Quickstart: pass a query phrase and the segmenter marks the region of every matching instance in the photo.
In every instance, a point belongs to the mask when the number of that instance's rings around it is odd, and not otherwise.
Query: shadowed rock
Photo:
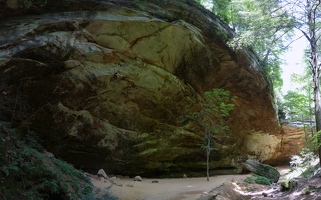
[[[215,135],[212,142],[216,150],[212,151],[210,161],[211,174],[216,174],[215,170],[229,168],[228,173],[240,172],[243,162],[250,156],[268,162],[280,156],[281,134],[276,115],[271,84],[263,71],[259,61],[251,50],[241,50],[235,51],[227,46],[226,42],[232,35],[230,29],[218,20],[216,16],[192,0],[168,1],[146,0],[64,1],[52,1],[40,8],[36,7],[21,10],[19,6],[13,8],[19,14],[36,12],[38,15],[24,15],[5,19],[0,22],[0,71],[1,107],[0,118],[8,121],[13,120],[17,126],[36,132],[42,145],[56,156],[72,163],[77,167],[93,172],[103,167],[109,173],[132,175],[140,174],[146,176],[170,175],[180,177],[183,172],[189,176],[203,175],[206,167],[204,150],[200,148],[204,141],[204,130],[200,124],[192,120],[180,121],[180,118],[198,110],[203,102],[203,93],[214,88],[224,88],[237,98],[234,102],[235,108],[225,123],[231,128],[228,132]],[[1,12],[5,17],[16,12]]]

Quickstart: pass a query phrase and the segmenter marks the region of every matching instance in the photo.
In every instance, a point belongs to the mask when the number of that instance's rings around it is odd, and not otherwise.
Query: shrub
[[[64,199],[95,199],[93,192],[93,186],[88,177],[85,176],[84,173],[76,169],[71,165],[61,160],[57,159],[49,152],[40,153],[36,148],[43,149],[35,140],[33,132],[28,132],[23,138],[19,138],[14,130],[11,130],[6,127],[0,122],[0,179],[2,182],[0,185],[0,199],[24,199],[28,200],[39,199],[49,199],[52,194]]]
[[[284,190],[288,190],[294,188],[298,186],[298,181],[294,180],[288,180],[281,183],[281,185],[282,189]]]
[[[303,148],[300,152],[300,154],[298,155],[292,155],[291,158],[290,164],[291,168],[294,168],[310,166],[311,162],[317,158],[314,154],[315,153],[311,152],[308,148]]]
[[[286,178],[290,180],[290,179],[301,176],[307,178],[308,178],[314,175],[315,171],[317,170],[317,166],[314,165],[316,165],[318,161],[318,157],[312,152],[307,148],[303,148],[300,152],[300,154],[298,155],[293,155],[292,154],[290,163],[291,171],[286,174]]]

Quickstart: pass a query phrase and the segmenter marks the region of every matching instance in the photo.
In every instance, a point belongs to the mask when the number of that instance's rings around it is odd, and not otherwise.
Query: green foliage
[[[302,190],[301,195],[310,195],[312,193],[320,193],[321,188],[316,185],[315,186],[313,185],[308,185]]]
[[[230,103],[236,99],[236,97],[230,97],[230,92],[226,90],[219,88],[215,88],[210,91],[204,93],[204,102],[200,106],[200,110],[194,112],[186,111],[190,113],[180,118],[182,123],[187,120],[191,120],[196,121],[204,128],[205,136],[206,140],[211,137],[212,134],[221,133],[225,133],[225,131],[229,130],[229,127],[225,125],[225,121],[228,116],[230,111],[234,109],[234,104]]]
[[[216,88],[210,91],[206,92],[205,91],[205,96],[206,102],[204,105],[206,109],[209,109],[217,113],[223,117],[224,117],[228,116],[230,111],[234,109],[234,104],[228,103],[232,101],[237,97],[234,97],[230,98],[230,92],[227,90],[225,90],[220,88]]]
[[[313,102],[313,89],[312,84],[310,79],[311,75],[310,69],[306,68],[303,75],[296,74],[292,74],[291,77],[291,81],[300,84],[300,88],[299,86],[295,91],[288,91],[288,92],[284,97],[283,103],[279,106],[281,106],[283,110],[287,112],[291,121],[294,121],[306,119],[314,119],[314,112],[312,108]]]
[[[216,14],[221,20],[227,24],[231,24],[229,23],[233,22],[233,7],[231,3],[231,0],[214,0],[213,3],[212,12]]]
[[[200,147],[206,150],[207,158],[207,180],[209,180],[209,156],[211,151],[216,149],[212,147],[211,142],[212,144],[213,134],[221,133],[225,133],[225,131],[229,130],[229,127],[225,125],[225,119],[229,116],[229,112],[234,109],[234,104],[230,103],[237,98],[235,97],[230,97],[230,92],[226,90],[219,88],[213,88],[212,90],[204,93],[204,102],[200,106],[200,110],[196,112],[192,112],[188,111],[190,113],[181,118],[181,122],[188,120],[193,120],[198,122],[204,129],[205,137],[205,143]]]
[[[304,189],[302,193],[302,195],[310,195],[312,191],[308,188],[308,187]]]
[[[292,155],[291,158],[290,164],[291,170],[286,175],[287,179],[291,179],[290,180],[296,177],[302,177],[309,178],[313,175],[317,168],[317,165],[316,165],[318,158],[311,150],[307,148],[303,148],[300,152],[299,155]]]
[[[300,175],[305,178],[309,178],[314,174],[315,170],[315,168],[314,167],[310,167],[306,169],[306,170]]]
[[[217,0],[213,1],[209,0],[201,0],[200,3],[217,15],[220,19],[231,27],[235,33],[233,38],[228,43],[229,46],[235,49],[252,48],[257,54],[262,61],[263,69],[271,78],[276,94],[281,93],[281,88],[283,84],[283,81],[281,77],[281,70],[280,66],[282,62],[282,54],[287,48],[287,44],[292,36],[292,30],[294,26],[294,19],[283,6],[281,2],[277,0]]]
[[[281,187],[286,190],[288,190],[292,188],[294,188],[298,186],[298,182],[294,180],[288,180],[286,181],[285,181],[281,183]]]
[[[281,55],[287,48],[285,42],[289,40],[292,35],[292,32],[294,21],[289,15],[286,10],[282,8],[278,1],[264,0],[260,1],[254,0],[232,0],[233,4],[235,16],[234,19],[236,34],[234,38],[228,43],[232,48],[239,49],[245,47],[252,47],[264,64],[264,69],[271,79],[276,90],[280,90],[283,83],[281,76],[281,71],[280,66],[282,62]]]
[[[230,92],[226,90],[219,88],[215,88],[210,91],[204,93],[205,101],[202,105],[202,108],[201,112],[195,113],[193,114],[196,115],[200,115],[201,120],[204,127],[210,127],[207,131],[215,133],[219,132],[223,132],[229,129],[229,127],[225,125],[225,119],[229,116],[229,112],[234,109],[234,104],[230,103],[236,99],[236,97],[230,97]]]
[[[291,166],[293,168],[300,168],[308,166],[310,166],[312,162],[312,160],[313,162],[316,158],[315,154],[308,148],[303,148],[302,150],[301,148],[299,155],[291,155],[290,167]]]
[[[2,183],[0,186],[0,193],[7,199],[24,199],[28,200],[41,199],[48,199],[51,195],[56,194],[64,198],[77,199],[95,199],[93,192],[93,186],[88,178],[84,174],[84,173],[76,169],[71,165],[54,157],[51,153],[45,151],[41,153],[33,147],[36,147],[42,149],[33,137],[34,133],[32,132],[26,133],[22,138],[12,130],[9,129],[0,123],[0,179]]]
[[[317,131],[319,132],[314,133],[312,137],[311,136],[310,145],[309,147],[312,149],[319,149],[321,146],[321,140],[320,142],[321,135],[321,131]]]
[[[291,119],[294,121],[305,119],[311,117],[310,112],[309,106],[310,104],[308,96],[305,95],[296,91],[288,91],[288,92],[284,97],[283,109],[285,109],[291,115]]]
[[[218,132],[224,132],[230,128],[224,124],[227,116],[229,116],[229,112],[234,109],[234,105],[232,102],[238,97],[230,97],[230,92],[226,90],[219,88],[215,88],[210,91],[204,93],[204,103],[200,104],[200,108],[198,111],[194,112],[187,110],[187,114],[179,118],[181,123],[187,120],[191,120],[196,121],[204,128],[205,132],[217,133]]]
[[[269,185],[273,183],[273,181],[265,177],[256,175],[252,175],[254,176],[247,177],[244,181],[251,184],[256,183],[256,184]]]

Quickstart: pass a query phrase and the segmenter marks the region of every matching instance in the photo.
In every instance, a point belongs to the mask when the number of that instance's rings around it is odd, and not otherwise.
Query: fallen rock
[[[280,178],[280,174],[277,170],[277,169],[269,165],[263,164],[258,161],[254,159],[248,159],[244,164],[244,165],[246,168],[248,170],[260,176],[261,176],[265,177],[269,179],[275,183],[278,182],[279,178]]]
[[[134,179],[134,181],[142,181],[142,178],[139,176],[135,176]]]
[[[97,174],[99,177],[103,177],[104,179],[108,180],[109,178],[103,169],[100,169]]]
[[[111,182],[116,181],[117,181],[117,178],[115,177],[110,177],[109,179]]]
[[[153,180],[152,183],[158,183],[158,180]]]

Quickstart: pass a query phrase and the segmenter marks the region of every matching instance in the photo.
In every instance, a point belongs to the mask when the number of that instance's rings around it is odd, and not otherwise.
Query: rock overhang
[[[107,170],[115,172],[122,171],[129,167],[132,173],[139,172],[147,174],[159,172],[173,173],[181,170],[192,171],[201,169],[204,162],[203,151],[200,147],[202,142],[202,128],[192,123],[180,124],[179,119],[187,110],[196,109],[202,101],[202,93],[214,87],[225,88],[238,97],[235,101],[235,109],[227,122],[230,127],[229,138],[216,136],[215,145],[220,148],[212,154],[211,168],[239,167],[243,157],[252,156],[259,157],[263,155],[254,151],[248,141],[249,133],[258,132],[263,135],[278,135],[280,131],[278,125],[270,83],[263,72],[257,59],[251,51],[234,51],[225,44],[226,38],[231,32],[209,12],[189,1],[173,2],[169,3],[167,13],[163,10],[155,11],[162,2],[151,1],[143,8],[125,1],[105,1],[114,6],[105,11],[73,11],[25,17],[25,22],[18,19],[6,20],[4,27],[15,27],[10,31],[2,30],[1,35],[7,39],[1,46],[1,76],[9,76],[17,81],[5,81],[6,89],[14,94],[18,89],[27,97],[25,104],[32,107],[24,114],[34,117],[22,119],[31,121],[33,129],[40,134],[44,145],[55,154],[77,165],[89,169],[95,169],[105,165]],[[270,160],[274,155],[270,152],[262,160]],[[81,159],[91,160],[86,165]],[[24,85],[19,89],[20,81]]]

